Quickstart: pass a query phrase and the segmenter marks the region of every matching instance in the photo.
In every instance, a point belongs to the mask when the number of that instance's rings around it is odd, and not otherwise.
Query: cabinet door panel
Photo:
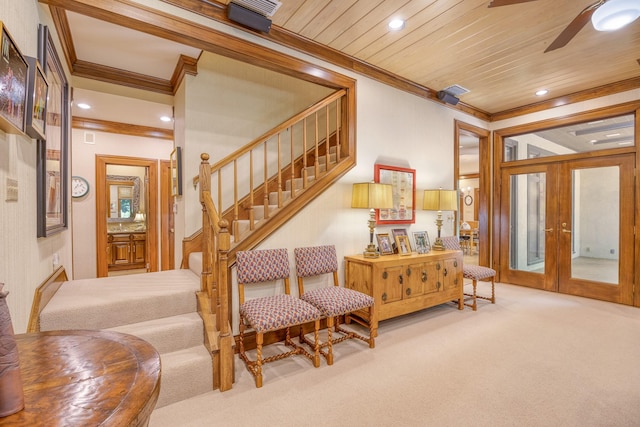
[[[442,274],[442,281],[444,290],[448,290],[458,286],[459,277],[458,277],[462,267],[457,259],[448,259],[444,261],[444,268]]]
[[[382,285],[382,300],[383,304],[389,303],[401,300],[403,297],[404,288],[403,283],[405,279],[403,265],[388,267],[381,271],[381,277],[377,279],[380,280]]]
[[[115,265],[128,264],[130,261],[129,257],[130,251],[130,246],[129,242],[113,242],[111,247],[112,259],[112,264]]]

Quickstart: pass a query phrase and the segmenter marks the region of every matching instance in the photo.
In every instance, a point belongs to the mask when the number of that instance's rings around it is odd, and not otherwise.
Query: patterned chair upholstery
[[[263,379],[262,368],[263,364],[299,354],[311,359],[315,367],[319,367],[320,361],[320,352],[318,336],[322,315],[316,307],[290,294],[290,271],[287,249],[267,249],[269,250],[237,251],[236,260],[240,310],[239,337],[239,355],[255,379],[256,387],[261,387]],[[269,357],[263,357],[262,350],[265,332],[286,329],[285,345],[292,349]],[[252,284],[268,282],[277,282],[283,280],[286,294],[275,295],[245,300],[245,287]],[[290,326],[300,326],[300,335],[303,336],[302,325],[313,321],[314,327],[314,334],[316,343],[311,343],[314,355],[307,351],[304,346],[295,344],[290,335]],[[252,361],[245,349],[244,336],[247,328],[253,329],[256,334],[256,358]]]
[[[360,292],[339,286],[338,277],[338,264],[335,246],[331,245],[324,246],[304,247],[294,249],[297,279],[300,298],[318,308],[327,320],[327,341],[321,344],[321,353],[326,359],[330,366],[333,362],[333,345],[348,339],[355,338],[368,343],[370,348],[374,348],[375,344],[371,323],[358,316],[349,315],[359,310],[367,310],[368,318],[372,320],[374,299],[370,296]],[[331,275],[334,286],[322,287],[305,292],[303,279],[326,274]],[[353,321],[369,328],[369,335],[365,336],[351,329],[347,330],[339,324],[342,315],[347,323]],[[335,338],[333,332],[340,336]],[[324,348],[329,349],[325,353]]]
[[[464,278],[472,280],[473,290],[472,294],[465,293],[466,296],[472,297],[472,304],[464,303],[475,311],[477,310],[477,299],[483,299],[495,304],[495,282],[494,282],[496,271],[488,267],[473,265],[467,265],[463,263],[463,274]],[[457,236],[448,236],[441,238],[446,249],[453,250],[462,250]],[[481,296],[477,295],[477,281],[491,281],[491,297]]]

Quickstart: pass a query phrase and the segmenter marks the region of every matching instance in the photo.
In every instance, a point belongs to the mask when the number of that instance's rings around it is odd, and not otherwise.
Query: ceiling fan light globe
[[[599,31],[613,31],[621,28],[637,19],[640,15],[640,0],[609,0],[595,10],[591,18],[594,28]]]

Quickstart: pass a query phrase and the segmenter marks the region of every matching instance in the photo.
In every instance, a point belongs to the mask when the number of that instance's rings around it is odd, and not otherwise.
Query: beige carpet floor
[[[335,364],[314,369],[308,359],[290,358],[266,365],[263,388],[256,389],[252,378],[240,360],[236,358],[236,382],[232,390],[224,393],[214,391],[153,411],[150,427],[175,426],[488,426],[640,426],[640,309],[616,304],[499,284],[496,305],[482,301],[477,312],[467,309],[459,311],[449,304],[381,322],[375,349],[369,350],[364,343],[348,341],[335,347]]]

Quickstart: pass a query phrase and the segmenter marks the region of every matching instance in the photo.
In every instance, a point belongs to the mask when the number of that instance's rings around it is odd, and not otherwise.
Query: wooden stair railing
[[[215,181],[216,205],[220,210],[221,216],[231,224],[234,245],[241,241],[244,235],[254,230],[260,221],[268,219],[273,212],[293,200],[303,191],[308,188],[310,182],[327,173],[344,158],[349,157],[349,145],[344,143],[348,138],[342,134],[346,99],[346,89],[337,91],[300,113],[295,115],[211,166],[211,178]],[[200,175],[193,179],[195,186],[200,180]]]

